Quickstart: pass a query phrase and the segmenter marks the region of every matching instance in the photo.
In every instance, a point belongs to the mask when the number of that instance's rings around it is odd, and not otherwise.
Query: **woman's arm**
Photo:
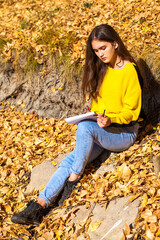
[[[119,113],[110,113],[107,115],[110,119],[112,124],[113,123],[124,124],[128,124],[132,122],[133,121],[137,121],[141,110],[142,98],[142,93],[140,85],[136,71],[134,69],[134,71],[130,76],[125,83],[125,84],[122,96],[122,107]]]

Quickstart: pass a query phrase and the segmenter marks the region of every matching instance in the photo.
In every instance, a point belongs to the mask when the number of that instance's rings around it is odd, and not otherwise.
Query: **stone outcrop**
[[[12,62],[4,63],[0,63],[0,102],[7,102],[14,104],[20,110],[31,113],[35,112],[40,117],[47,117],[49,118],[54,117],[61,119],[84,112],[85,110],[81,103],[81,95],[80,90],[82,73],[78,73],[78,68],[69,67],[64,61],[57,67],[56,57],[52,56],[47,59],[45,66],[39,65],[35,73],[26,73],[22,70],[25,63],[24,57],[19,60],[19,66],[13,66]],[[155,52],[152,50],[146,50],[138,60],[138,64],[144,79],[143,106],[145,112],[147,116],[147,122],[151,121],[156,122],[160,117],[160,60],[159,51]],[[65,71],[69,73],[64,75]],[[65,70],[67,65],[67,71]]]

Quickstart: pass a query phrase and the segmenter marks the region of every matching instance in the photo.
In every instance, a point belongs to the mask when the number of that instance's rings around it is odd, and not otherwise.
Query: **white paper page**
[[[94,112],[90,112],[83,114],[74,116],[72,117],[67,118],[64,120],[68,123],[72,123],[77,124],[81,121],[87,119],[89,119],[97,121],[96,113]]]

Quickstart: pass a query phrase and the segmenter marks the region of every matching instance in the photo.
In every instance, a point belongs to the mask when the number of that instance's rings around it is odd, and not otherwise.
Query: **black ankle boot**
[[[31,201],[27,204],[27,208],[26,208],[21,212],[13,216],[11,219],[12,222],[20,224],[32,224],[37,225],[41,223],[42,219],[42,218],[44,215],[44,209],[41,205],[36,202],[32,200],[33,201]]]
[[[63,205],[63,203],[65,200],[66,199],[70,196],[72,192],[75,188],[75,187],[80,180],[82,178],[79,178],[73,181],[66,180],[63,190],[62,189],[60,200],[58,201],[58,205],[61,206]]]

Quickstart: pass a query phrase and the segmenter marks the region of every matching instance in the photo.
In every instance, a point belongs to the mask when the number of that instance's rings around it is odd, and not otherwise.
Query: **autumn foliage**
[[[156,179],[152,158],[160,155],[160,124],[154,127],[150,125],[142,132],[134,146],[120,154],[116,154],[114,158],[110,158],[103,164],[115,163],[116,171],[106,173],[102,176],[95,174],[93,165],[86,170],[80,184],[80,189],[76,190],[65,203],[65,213],[60,219],[52,212],[48,215],[39,227],[21,226],[11,223],[10,219],[13,214],[23,209],[26,203],[38,195],[38,191],[34,191],[29,194],[25,194],[25,190],[30,178],[32,168],[37,164],[49,159],[55,165],[54,159],[61,153],[71,151],[75,147],[76,131],[76,126],[54,119],[37,118],[35,115],[23,113],[8,104],[0,103],[5,108],[0,110],[0,218],[0,239],[22,239],[26,240],[33,239],[59,239],[76,239],[81,233],[86,239],[90,239],[87,232],[95,231],[101,223],[99,222],[94,225],[90,225],[90,217],[82,223],[70,224],[71,215],[76,213],[67,207],[83,205],[88,209],[94,203],[99,203],[106,207],[109,201],[116,197],[120,197],[132,194],[130,202],[142,195],[142,200],[138,216],[135,221],[136,225],[134,229],[126,228],[125,235],[131,235],[133,240],[140,239],[160,239],[160,181]],[[158,0],[116,0],[92,0],[64,0],[60,1],[48,0],[0,0],[0,46],[1,60],[10,61],[16,64],[19,57],[23,54],[27,59],[27,64],[43,64],[48,54],[58,52],[59,56],[70,59],[70,63],[77,62],[84,63],[85,46],[88,35],[95,26],[102,23],[108,23],[116,29],[131,51],[139,54],[148,46],[158,50],[160,41],[159,35],[160,25],[159,12],[160,8]]]
[[[160,8],[158,0],[129,0],[125,1],[121,0],[116,1],[112,0],[103,0],[99,1],[93,0],[61,0],[63,1],[56,0],[9,0],[5,1],[1,0],[0,3],[0,51],[6,62],[10,60],[16,64],[18,57],[25,53],[28,59],[27,64],[41,64],[45,62],[46,56],[50,53],[58,53],[65,58],[69,57],[71,63],[77,61],[84,62],[86,40],[91,30],[97,25],[103,23],[109,24],[115,28],[132,52],[141,53],[146,46],[151,46],[155,49],[159,47],[160,40],[159,36],[160,26],[159,12]]]
[[[152,157],[160,155],[160,124],[155,127],[149,125],[141,134],[138,140],[130,149],[119,154],[116,154],[114,158],[110,158],[103,164],[108,164],[114,162],[116,166],[116,171],[106,173],[102,176],[98,175],[94,173],[94,167],[87,168],[79,186],[81,190],[75,190],[69,199],[65,201],[66,208],[65,213],[62,218],[57,218],[54,211],[49,214],[40,226],[33,229],[25,226],[21,226],[11,223],[10,219],[13,213],[22,210],[27,202],[37,196],[38,192],[34,191],[29,194],[25,194],[25,190],[30,178],[30,172],[35,165],[45,160],[50,160],[53,164],[57,164],[54,160],[58,154],[73,150],[75,146],[75,132],[77,127],[71,124],[67,124],[63,121],[59,121],[55,119],[46,119],[38,118],[34,115],[24,113],[17,111],[14,107],[4,104],[6,108],[0,111],[0,171],[0,193],[1,219],[0,236],[5,239],[17,237],[15,239],[44,239],[60,239],[74,239],[81,234],[88,234],[85,232],[96,230],[100,223],[95,226],[90,225],[90,219],[86,219],[86,222],[80,223],[75,226],[74,224],[70,225],[71,214],[75,214],[69,209],[71,207],[82,205],[86,206],[86,209],[91,207],[91,203],[99,203],[106,207],[109,201],[116,197],[120,197],[132,194],[131,201],[142,195],[142,204],[139,211],[139,215],[136,221],[136,228],[131,232],[134,240],[139,234],[149,237],[146,239],[154,239],[155,236],[159,236],[160,207],[159,205],[160,193],[159,189],[160,183],[156,178],[154,171]],[[146,134],[149,130],[154,132],[150,135]]]

